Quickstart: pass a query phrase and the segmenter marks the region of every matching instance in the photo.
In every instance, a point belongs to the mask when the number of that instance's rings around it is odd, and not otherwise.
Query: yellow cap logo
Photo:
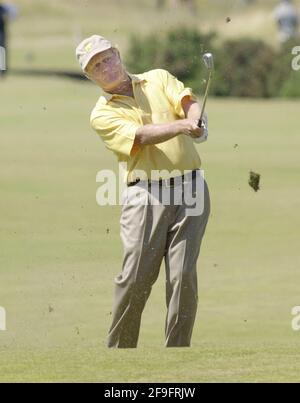
[[[85,47],[86,48],[84,48],[86,52],[89,52],[92,48],[92,43],[88,43]]]

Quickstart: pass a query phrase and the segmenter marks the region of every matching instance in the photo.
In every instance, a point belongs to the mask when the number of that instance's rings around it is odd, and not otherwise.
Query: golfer
[[[7,29],[7,25],[8,21],[14,20],[18,15],[18,11],[17,7],[12,4],[5,4],[0,1],[0,75],[4,75],[8,70],[8,60]]]
[[[126,181],[128,186],[126,200],[123,206],[121,218],[121,237],[124,247],[124,257],[122,273],[115,279],[116,288],[112,322],[108,338],[108,347],[119,348],[137,348],[142,313],[154,283],[157,279],[162,261],[165,260],[166,274],[166,295],[167,311],[165,334],[167,347],[190,347],[197,308],[198,297],[197,282],[197,261],[210,212],[210,199],[207,185],[204,181],[202,197],[204,201],[203,213],[194,216],[187,214],[187,205],[153,203],[152,189],[160,190],[169,189],[171,193],[177,189],[185,173],[184,179],[186,183],[190,182],[196,188],[201,161],[194,144],[194,139],[200,139],[205,136],[206,128],[198,126],[201,109],[191,89],[186,87],[167,71],[159,69],[136,75],[129,74],[122,63],[119,52],[110,41],[100,36],[95,35],[83,41],[76,50],[77,58],[85,75],[104,91],[91,115],[91,125],[105,143],[106,147],[116,155],[119,161],[127,163]],[[140,203],[133,203],[131,199],[135,197],[137,188],[141,194]],[[153,172],[163,172],[159,177],[153,180]]]
[[[299,21],[299,14],[297,8],[293,4],[293,0],[281,0],[280,4],[276,7],[273,14],[279,29],[279,40],[282,44],[292,39],[296,39],[298,35]]]
[[[4,75],[7,67],[6,64],[6,54],[4,54],[4,49],[6,53],[6,22],[7,12],[5,7],[0,2],[0,59],[0,74]]]

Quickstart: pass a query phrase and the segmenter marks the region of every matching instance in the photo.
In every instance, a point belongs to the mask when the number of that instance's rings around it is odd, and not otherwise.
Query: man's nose
[[[113,68],[113,67],[121,65],[120,64],[120,62],[118,61],[109,61],[105,64],[104,69],[104,71],[106,71]]]

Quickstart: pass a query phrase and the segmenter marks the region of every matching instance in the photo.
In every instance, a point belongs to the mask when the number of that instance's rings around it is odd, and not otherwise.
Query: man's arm
[[[203,128],[198,128],[198,123],[201,113],[201,108],[199,104],[188,97],[184,97],[182,100],[182,106],[185,113],[186,119],[177,120],[177,121],[166,124],[152,124],[146,125],[138,129],[136,133],[135,141],[134,145],[149,145],[158,144],[166,141],[178,135],[183,134],[188,135],[194,138],[201,137],[203,134]]]
[[[197,102],[193,100],[188,96],[182,99],[182,105],[186,118],[195,121],[199,121],[201,114],[201,108],[198,102]]]
[[[188,135],[194,137],[198,137],[202,135],[203,131],[198,127],[197,122],[190,119],[182,119],[170,123],[164,124],[149,124],[141,127],[136,131],[135,141],[134,145],[138,145],[140,146],[158,144],[166,141],[178,135],[183,134]]]

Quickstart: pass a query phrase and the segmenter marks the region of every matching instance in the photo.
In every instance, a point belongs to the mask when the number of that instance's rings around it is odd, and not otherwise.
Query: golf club
[[[210,87],[214,69],[214,62],[213,55],[210,53],[205,53],[203,56],[203,61],[208,71],[209,75],[207,80],[205,93],[203,103],[201,114],[198,125],[200,127],[202,127],[202,122],[205,111],[205,109],[209,92]]]

